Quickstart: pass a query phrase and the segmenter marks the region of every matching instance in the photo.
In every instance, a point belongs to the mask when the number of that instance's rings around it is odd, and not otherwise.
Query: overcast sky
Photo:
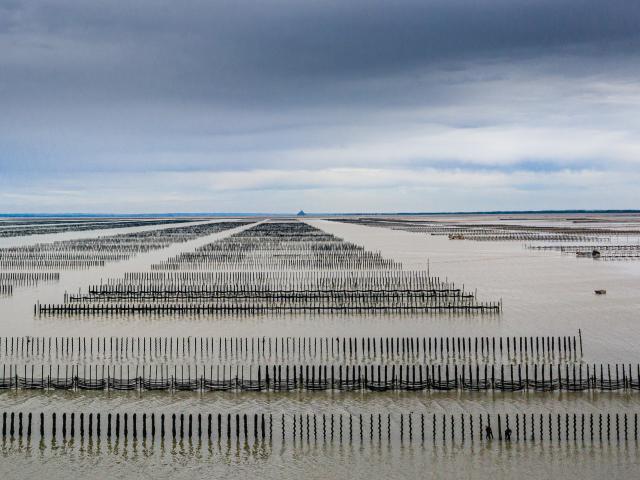
[[[417,211],[596,208],[640,208],[640,2],[636,0],[452,0],[226,1],[0,0],[0,212],[156,212]]]

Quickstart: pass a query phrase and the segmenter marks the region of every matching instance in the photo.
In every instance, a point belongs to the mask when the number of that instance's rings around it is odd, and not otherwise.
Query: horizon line
[[[545,209],[543,210],[498,210],[476,211],[454,211],[432,212],[428,211],[402,212],[328,212],[304,212],[304,214],[290,212],[167,212],[145,213],[100,213],[78,212],[58,212],[50,213],[36,212],[0,213],[0,218],[33,217],[84,217],[88,218],[115,217],[168,217],[237,216],[261,217],[270,216],[370,216],[402,215],[407,216],[430,215],[488,215],[511,214],[578,214],[582,213],[613,214],[640,213],[640,209],[561,209],[555,210]]]

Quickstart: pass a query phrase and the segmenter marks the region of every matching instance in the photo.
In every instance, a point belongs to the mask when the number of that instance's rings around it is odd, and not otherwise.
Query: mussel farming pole
[[[477,440],[483,443],[521,442],[525,445],[536,442],[573,442],[577,445],[613,439],[617,441],[631,439],[638,440],[638,414],[625,411],[598,415],[596,423],[593,413],[588,416],[581,412],[565,412],[556,414],[504,413],[491,414],[461,413],[459,423],[453,414],[433,415],[419,414],[420,444],[424,445],[426,440],[425,431],[432,430],[432,443],[455,444],[476,441],[474,425],[479,425]],[[320,437],[325,442],[365,443],[367,436],[363,433],[367,431],[369,440],[372,444],[377,430],[377,442],[382,440],[383,422],[381,413],[365,415],[330,414],[313,412],[305,414],[290,413],[281,415],[282,444],[299,441],[314,442]],[[265,413],[238,413],[217,414],[217,441],[222,442],[222,423],[226,423],[226,441],[247,444],[267,441],[267,429]],[[417,412],[386,414],[387,442],[414,442],[414,416]],[[202,414],[197,414],[195,432],[192,413],[172,413],[171,418],[171,439],[176,442],[186,438],[190,440],[197,434],[198,441],[202,441]],[[123,413],[123,429],[121,429],[121,413],[115,413],[115,438],[130,439],[137,442],[139,414]],[[24,412],[2,412],[2,437],[25,437]],[[44,413],[40,413],[40,435],[42,439],[49,437],[56,442],[58,416],[52,411],[51,423],[44,424]],[[71,439],[75,436],[74,424],[75,412],[68,414],[64,411],[61,417],[62,439],[66,439],[69,431]],[[85,412],[78,412],[80,436],[93,436],[93,413],[88,413],[88,424],[85,424]],[[142,413],[142,441],[147,442],[147,413]],[[214,440],[209,420],[214,417],[208,413],[206,442]],[[268,442],[272,442],[273,417],[269,413]],[[101,435],[100,414],[96,414],[96,433],[98,440]],[[31,415],[27,413],[26,437],[31,436]],[[107,424],[107,440],[111,441],[111,416],[109,413]],[[152,442],[155,438],[155,413],[151,413]],[[164,413],[160,423],[161,432],[160,441],[164,441]],[[70,431],[66,429],[71,418]]]

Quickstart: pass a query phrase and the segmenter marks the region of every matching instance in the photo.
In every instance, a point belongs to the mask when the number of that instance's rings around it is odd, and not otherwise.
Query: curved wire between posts
[[[462,391],[527,392],[531,393],[561,391],[575,392],[612,391],[617,390],[629,392],[640,391],[640,364],[591,365],[560,364],[554,365],[491,365],[376,365],[231,365],[159,365],[93,365],[27,366],[1,365],[0,390],[41,390],[150,391],[163,391],[169,393],[180,391],[204,392],[227,391],[239,392],[334,391],[384,392],[393,391],[415,392]]]

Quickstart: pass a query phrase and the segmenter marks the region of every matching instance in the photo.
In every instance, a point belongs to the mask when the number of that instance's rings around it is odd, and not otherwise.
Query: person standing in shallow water
[[[486,439],[489,440],[493,439],[493,435],[491,427],[488,424],[485,429],[485,431]]]
[[[505,431],[505,440],[507,441],[511,441],[511,435],[512,431],[508,426]]]

